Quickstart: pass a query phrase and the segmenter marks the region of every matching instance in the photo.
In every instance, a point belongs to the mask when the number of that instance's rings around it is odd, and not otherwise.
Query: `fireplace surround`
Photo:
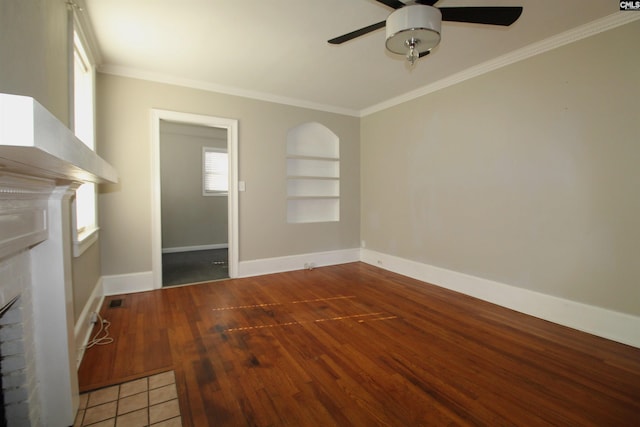
[[[3,312],[0,322],[0,370],[3,376],[4,410],[7,426],[72,426],[78,406],[78,390],[71,268],[72,247],[71,218],[71,200],[77,187],[84,182],[113,183],[118,179],[114,168],[89,149],[63,124],[33,98],[0,93],[0,308]]]

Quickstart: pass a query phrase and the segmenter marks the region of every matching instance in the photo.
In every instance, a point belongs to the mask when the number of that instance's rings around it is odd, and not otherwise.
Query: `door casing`
[[[239,216],[238,207],[238,120],[211,116],[156,109],[151,109],[151,144],[152,162],[151,166],[152,200],[151,214],[152,218],[151,224],[152,256],[152,272],[154,289],[162,288],[162,249],[161,226],[162,222],[161,213],[160,142],[160,120],[226,129],[229,166],[228,222],[228,230],[229,276],[233,278],[237,277],[239,260],[238,221]]]

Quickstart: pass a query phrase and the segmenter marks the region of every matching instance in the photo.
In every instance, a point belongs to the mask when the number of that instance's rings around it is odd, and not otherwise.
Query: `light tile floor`
[[[175,381],[175,376],[173,370],[121,384],[85,393],[80,396],[80,404],[74,427],[143,427],[147,426],[160,427],[181,427],[182,425]]]

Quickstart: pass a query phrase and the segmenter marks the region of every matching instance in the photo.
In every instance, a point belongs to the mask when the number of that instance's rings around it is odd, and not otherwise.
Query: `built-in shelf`
[[[337,197],[333,196],[290,196],[286,198],[289,200],[301,200],[314,199],[318,200],[325,199],[334,199]]]
[[[310,160],[331,161],[339,161],[340,159],[336,157],[335,158],[329,157],[316,156],[296,155],[288,155],[287,157],[291,159],[302,160]]]
[[[305,179],[322,180],[330,180],[337,181],[340,179],[336,177],[330,177],[314,176],[310,175],[304,176],[300,175],[302,176],[288,176],[287,179],[290,180],[301,180]]]
[[[288,198],[295,197],[314,197],[335,198],[339,197],[339,180],[332,178],[303,178],[301,179],[288,179],[287,186],[287,194]]]
[[[305,123],[290,130],[287,137],[287,222],[294,223],[327,222],[339,221],[340,179],[339,138],[329,129],[318,123]]]

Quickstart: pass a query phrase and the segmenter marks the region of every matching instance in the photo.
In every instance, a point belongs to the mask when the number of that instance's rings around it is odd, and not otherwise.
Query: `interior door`
[[[239,233],[238,220],[239,216],[238,191],[238,121],[233,119],[156,109],[151,109],[151,148],[152,192],[151,215],[151,236],[152,288],[157,289],[162,288],[162,248],[169,249],[197,249],[198,244],[189,241],[183,246],[174,246],[181,243],[173,243],[166,237],[163,246],[162,231],[163,222],[162,215],[162,199],[160,141],[160,129],[162,123],[170,123],[192,125],[196,125],[206,128],[214,128],[226,131],[228,162],[227,228],[228,248],[228,276],[232,278],[238,277],[239,271]],[[185,212],[194,211],[185,203],[178,201],[173,201]],[[196,167],[197,171],[202,171],[201,167]],[[204,245],[212,245],[206,241]],[[198,185],[201,191],[202,186]]]
[[[229,277],[228,266],[228,167],[227,129],[161,120],[160,125],[160,168],[162,275],[163,286],[167,286],[210,281]]]

